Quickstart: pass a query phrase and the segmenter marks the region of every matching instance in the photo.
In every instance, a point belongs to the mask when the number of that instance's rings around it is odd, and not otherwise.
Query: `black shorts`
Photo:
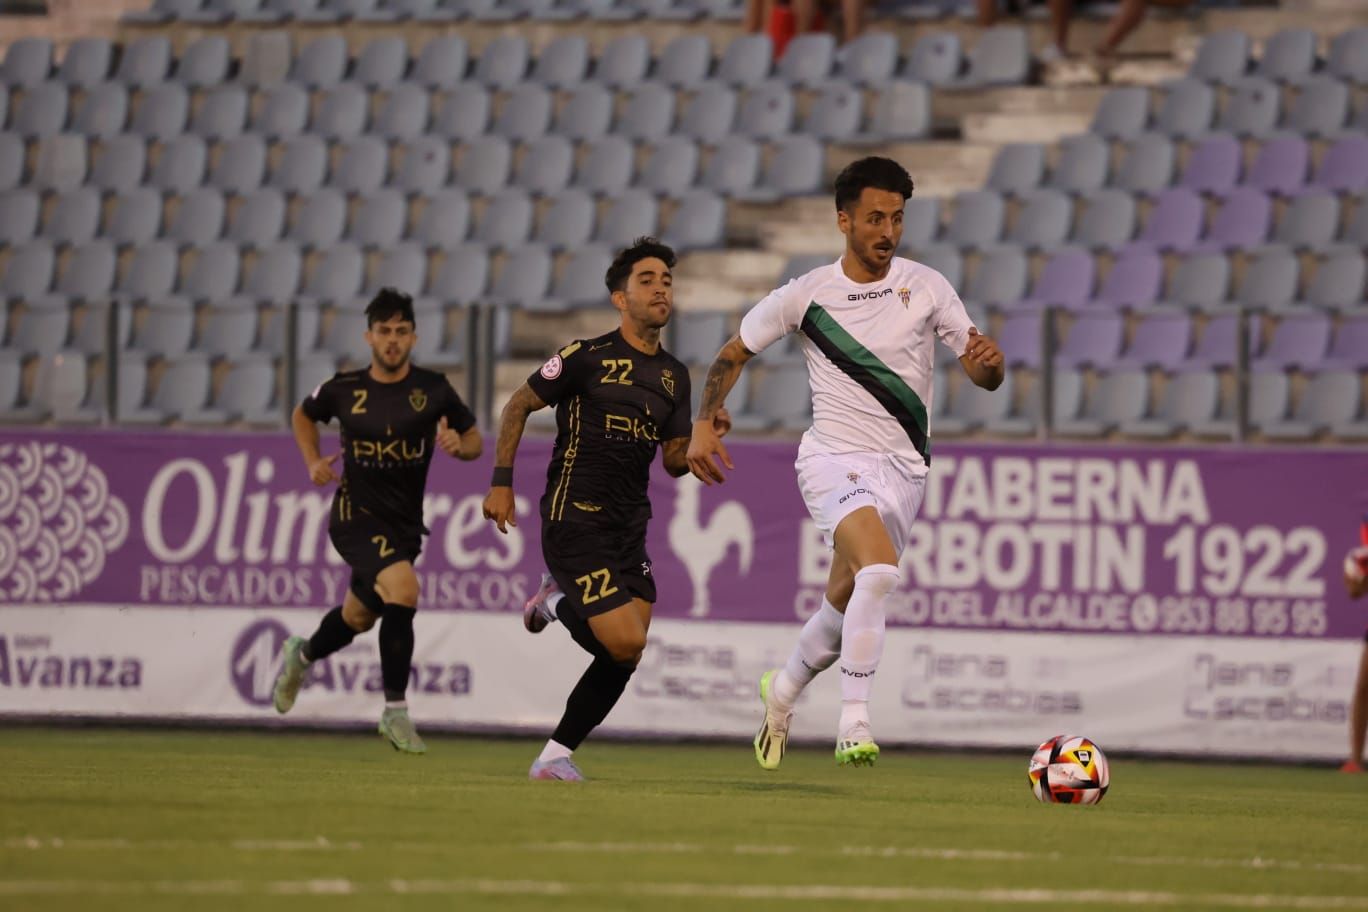
[[[384,604],[374,587],[380,573],[388,567],[401,562],[414,562],[421,552],[422,538],[420,533],[399,532],[372,514],[357,509],[344,521],[334,520],[330,525],[329,532],[332,543],[352,571],[350,589],[368,610],[375,614],[383,614]]]
[[[651,573],[651,561],[645,549],[645,528],[618,531],[578,523],[544,522],[542,529],[542,549],[546,566],[577,615],[585,620],[630,603],[635,597],[654,604],[657,590]]]

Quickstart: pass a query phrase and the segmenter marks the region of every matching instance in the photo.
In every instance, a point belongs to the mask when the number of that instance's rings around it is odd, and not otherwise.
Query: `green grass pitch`
[[[1112,790],[1098,807],[1041,806],[1030,796],[1025,773],[1031,745],[1018,756],[886,751],[874,769],[838,769],[829,749],[793,750],[776,774],[757,768],[749,744],[672,745],[590,742],[577,756],[591,783],[528,782],[525,770],[540,746],[532,741],[431,737],[426,757],[398,756],[375,735],[78,729],[11,728],[0,732],[0,910],[430,910],[764,910],[873,908],[955,910],[1065,907],[1093,910],[1152,908],[1368,909],[1368,778],[1319,769],[1112,759]]]

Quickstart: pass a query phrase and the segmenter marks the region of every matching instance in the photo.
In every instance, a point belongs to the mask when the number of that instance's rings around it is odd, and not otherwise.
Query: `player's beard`
[[[409,360],[410,353],[402,350],[392,357],[382,350],[378,349],[372,351],[375,359],[386,372],[393,373],[402,369]]]

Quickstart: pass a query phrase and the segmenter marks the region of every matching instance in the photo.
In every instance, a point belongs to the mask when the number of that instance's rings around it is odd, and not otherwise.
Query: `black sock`
[[[552,737],[554,741],[572,750],[577,749],[590,732],[604,720],[621,696],[635,669],[626,667],[603,657],[596,657],[584,673],[568,697],[565,712]]]
[[[343,619],[341,606],[337,606],[325,615],[318,628],[302,649],[303,656],[310,661],[315,661],[326,657],[349,645],[357,634]]]
[[[403,701],[409,681],[415,640],[413,625],[417,609],[395,604],[386,604],[380,625],[379,642],[385,699],[389,701]]]

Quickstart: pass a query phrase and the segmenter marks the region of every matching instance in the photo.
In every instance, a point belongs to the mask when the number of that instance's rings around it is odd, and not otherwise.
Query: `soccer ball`
[[[1034,796],[1042,803],[1095,804],[1101,801],[1109,786],[1109,773],[1108,762],[1102,750],[1092,741],[1084,737],[1069,735],[1059,735],[1041,744],[1029,761],[1028,780]]]
[[[1347,578],[1357,583],[1368,577],[1368,544],[1354,549],[1346,555],[1344,563],[1344,572]]]

